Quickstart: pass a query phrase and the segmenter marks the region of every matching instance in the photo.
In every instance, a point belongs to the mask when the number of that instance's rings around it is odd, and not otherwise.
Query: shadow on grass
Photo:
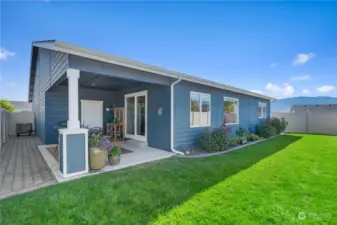
[[[3,217],[4,223],[13,222],[20,223],[20,213],[26,221],[31,221],[35,224],[46,224],[50,223],[57,224],[146,224],[160,215],[170,210],[200,192],[248,168],[267,157],[276,153],[301,138],[300,136],[282,135],[273,139],[237,150],[226,154],[204,158],[189,159],[176,157],[123,170],[85,178],[72,182],[60,184],[53,187],[43,189],[7,200],[2,202]]]

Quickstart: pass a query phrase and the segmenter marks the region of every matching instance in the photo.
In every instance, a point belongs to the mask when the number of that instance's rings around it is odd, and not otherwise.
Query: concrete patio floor
[[[88,173],[70,177],[65,178],[61,174],[59,168],[59,164],[51,153],[46,149],[49,147],[54,147],[57,145],[42,145],[38,146],[39,149],[42,155],[52,172],[58,183],[59,182],[65,182],[84,177],[117,170],[123,169],[129,167],[135,166],[141,164],[150,162],[160,160],[171,157],[175,154],[174,153],[154,148],[146,146],[147,145],[140,144],[136,141],[131,141],[125,142],[121,142],[125,145],[122,147],[133,152],[121,155],[121,160],[119,164],[113,166],[106,164],[105,167],[99,170],[91,171]],[[120,142],[113,143],[119,145]]]
[[[42,144],[37,137],[21,136],[19,137],[10,137],[7,143],[2,147],[0,155],[0,199],[15,195],[57,183],[44,159],[39,151],[37,146]]]

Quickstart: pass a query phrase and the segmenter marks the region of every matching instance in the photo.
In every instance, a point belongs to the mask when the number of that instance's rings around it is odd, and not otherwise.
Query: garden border
[[[248,146],[263,142],[274,138],[284,134],[285,133],[281,133],[281,134],[273,136],[267,139],[261,139],[257,141],[252,142],[242,145],[234,147],[224,151],[211,153],[208,153],[196,155],[175,155],[176,157],[187,158],[202,158],[219,155],[231,152]]]

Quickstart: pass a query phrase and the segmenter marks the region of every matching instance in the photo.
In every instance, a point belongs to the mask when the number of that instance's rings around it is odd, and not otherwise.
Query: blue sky
[[[112,54],[186,73],[280,98],[295,96],[337,96],[337,2],[299,2],[219,3],[153,3],[81,2],[60,2],[51,0],[36,2],[2,2],[1,9],[0,96],[12,100],[27,100],[31,42],[36,40],[57,39]]]

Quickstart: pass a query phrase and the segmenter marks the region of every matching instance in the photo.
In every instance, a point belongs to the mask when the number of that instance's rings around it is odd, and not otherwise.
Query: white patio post
[[[79,115],[79,83],[80,71],[76,69],[69,68],[67,69],[68,87],[68,115],[67,128],[59,129],[59,169],[63,177],[68,177],[88,173],[89,169],[88,156],[88,130],[86,129],[80,128]]]
[[[68,129],[78,129],[80,128],[79,117],[78,119],[79,111],[79,97],[78,99],[79,93],[78,82],[80,75],[80,71],[76,69],[69,68],[68,70],[67,68],[68,88],[68,120],[67,125]]]

